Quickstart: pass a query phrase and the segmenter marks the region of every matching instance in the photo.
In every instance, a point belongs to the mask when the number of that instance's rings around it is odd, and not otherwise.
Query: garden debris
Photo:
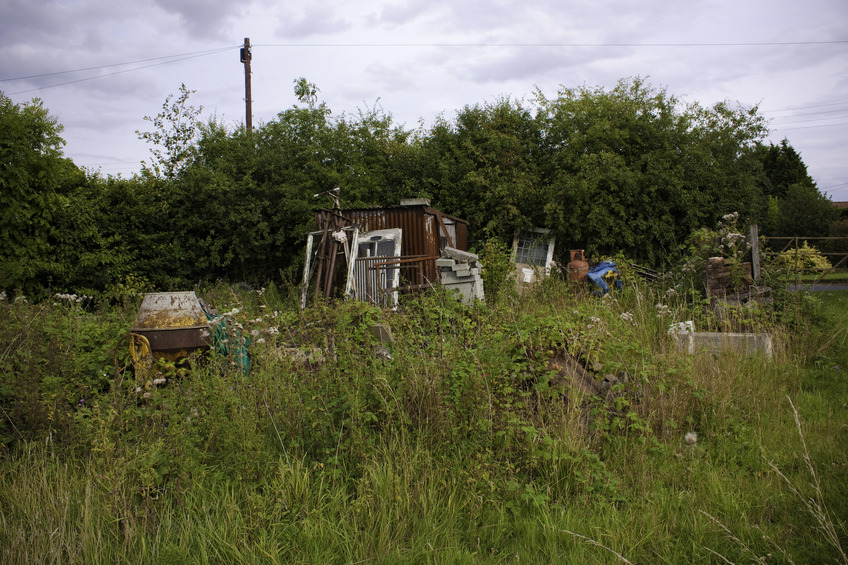
[[[384,324],[374,324],[368,328],[369,333],[377,339],[381,344],[392,343],[393,339],[392,333],[390,328]]]
[[[534,284],[550,276],[555,265],[554,256],[555,238],[549,229],[535,227],[527,229],[516,229],[512,244],[512,259],[515,266],[516,282],[519,291],[525,290],[528,285]]]
[[[639,265],[634,263],[630,263],[629,266],[633,273],[648,281],[660,281],[662,277],[659,272],[644,266]]]
[[[624,286],[619,278],[619,272],[616,267],[616,263],[609,261],[603,261],[590,269],[584,278],[598,288],[592,293],[598,295],[609,293],[612,288],[619,290]]]
[[[723,299],[729,293],[746,291],[754,282],[751,263],[740,263],[735,265],[727,263],[723,257],[710,257],[709,263],[704,272],[704,284],[708,298],[717,297]]]
[[[338,188],[329,192],[335,201],[332,210],[316,210],[316,231],[307,234],[306,256],[301,293],[301,308],[305,308],[310,295],[323,298],[345,297],[367,301],[386,307],[397,308],[398,292],[418,291],[431,288],[439,281],[440,269],[434,264],[440,257],[448,257],[443,250],[450,249],[459,256],[467,246],[467,221],[429,207],[427,199],[410,199],[402,201],[400,206],[381,208],[340,209]],[[456,259],[458,263],[468,263],[461,255]]]
[[[207,318],[212,331],[211,340],[212,347],[217,354],[228,357],[232,352],[234,359],[233,363],[241,368],[242,374],[246,375],[250,372],[251,360],[247,349],[251,342],[250,338],[243,333],[241,324],[231,319],[232,325],[226,319],[238,310],[219,315],[213,311],[207,311],[202,303],[198,301],[199,306]]]
[[[375,356],[379,359],[386,360],[391,360],[392,356],[391,352],[387,345],[390,345],[393,341],[392,333],[390,328],[384,324],[374,324],[368,328],[369,333],[379,341],[378,345],[374,349]]]
[[[587,371],[582,365],[569,355],[565,354],[561,354],[552,358],[549,362],[549,369],[558,371],[560,377],[586,395],[591,396],[601,396],[605,391],[601,385],[592,374]]]
[[[705,332],[670,332],[677,350],[685,350],[690,354],[694,354],[699,351],[704,351],[715,353],[722,351],[731,351],[745,355],[762,355],[767,359],[771,359],[773,354],[773,346],[771,338],[768,334],[760,333]]]
[[[290,362],[292,368],[307,369],[314,369],[324,364],[326,360],[325,354],[321,348],[317,347],[309,347],[305,348],[286,346],[283,346],[272,349],[276,357],[280,360],[286,360]]]

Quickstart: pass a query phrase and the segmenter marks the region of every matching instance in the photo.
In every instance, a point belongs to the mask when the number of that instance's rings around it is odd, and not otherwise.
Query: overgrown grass
[[[320,305],[300,313],[292,294],[274,288],[246,293],[222,286],[199,291],[222,311],[241,310],[234,317],[252,336],[253,371],[245,377],[223,357],[194,358],[186,376],[168,375],[165,387],[150,386],[151,375],[134,374],[118,344],[137,307],[0,304],[7,322],[0,331],[4,449],[0,469],[0,562],[9,563],[637,563],[746,562],[844,563],[848,521],[848,383],[848,292],[781,299],[778,312],[741,313],[748,328],[771,332],[777,345],[772,361],[726,354],[689,356],[674,349],[666,332],[670,323],[704,316],[660,289],[632,285],[612,297],[593,297],[555,279],[521,296],[505,295],[495,307],[466,307],[440,292],[406,298],[397,313],[355,303]],[[608,394],[591,398],[550,365],[557,356],[577,359],[599,381],[609,374],[619,379]],[[378,323],[392,328],[389,359],[368,327]],[[695,443],[683,440],[688,432],[698,433]]]

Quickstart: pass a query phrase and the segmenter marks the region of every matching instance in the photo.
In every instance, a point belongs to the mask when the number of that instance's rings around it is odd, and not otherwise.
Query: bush
[[[775,263],[778,268],[782,268],[791,273],[816,272],[823,272],[832,269],[830,261],[817,249],[808,245],[805,240],[802,246],[794,249],[784,251],[779,254]]]

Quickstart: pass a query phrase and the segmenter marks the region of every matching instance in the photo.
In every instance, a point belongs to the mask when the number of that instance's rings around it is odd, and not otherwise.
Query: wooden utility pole
[[[248,132],[252,132],[252,105],[251,82],[251,60],[252,56],[250,42],[250,38],[244,38],[244,44],[240,51],[240,61],[244,64],[245,74],[245,93],[246,115],[245,127]]]

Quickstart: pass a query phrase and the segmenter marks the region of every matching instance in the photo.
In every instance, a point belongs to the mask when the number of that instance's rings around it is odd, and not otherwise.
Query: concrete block
[[[476,261],[480,258],[475,254],[450,247],[446,247],[441,250],[442,257],[450,258],[460,262],[467,263]]]
[[[444,284],[456,283],[459,282],[459,279],[453,271],[447,270],[442,270],[440,273],[441,282]]]
[[[460,283],[456,284],[444,284],[445,288],[458,294],[458,298],[464,303],[468,304],[474,300],[473,285],[472,283]]]
[[[474,294],[476,298],[482,301],[485,301],[484,287],[483,280],[478,278],[474,284]]]
[[[383,344],[393,342],[393,338],[391,330],[389,327],[383,324],[376,324],[369,327],[369,333],[379,340]]]
[[[689,354],[693,354],[697,351],[717,352],[726,351],[732,351],[745,355],[761,355],[770,360],[773,353],[772,338],[767,334],[739,333],[709,332],[694,332],[692,333],[677,333],[671,334],[677,350],[686,350]]]
[[[426,198],[406,198],[400,200],[400,206],[406,207],[411,206],[430,206],[430,199]]]
[[[440,258],[435,260],[436,266],[440,268],[445,267],[449,268],[455,264],[455,260],[450,258]]]

